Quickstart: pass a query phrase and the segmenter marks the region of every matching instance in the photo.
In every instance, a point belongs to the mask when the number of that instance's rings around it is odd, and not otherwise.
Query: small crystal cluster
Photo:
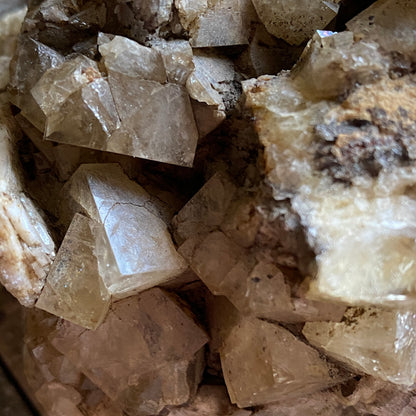
[[[416,95],[416,3],[410,0],[346,1],[210,0],[86,0],[38,0],[5,12],[0,9],[0,282],[27,310],[24,358],[27,377],[36,402],[48,416],[359,416],[416,415],[416,340],[415,279]]]

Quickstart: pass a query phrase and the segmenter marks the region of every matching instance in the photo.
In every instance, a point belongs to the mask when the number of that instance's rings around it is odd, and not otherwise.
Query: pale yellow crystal
[[[86,328],[93,329],[97,328],[104,318],[108,310],[110,302],[110,296],[106,289],[99,273],[97,257],[94,252],[95,248],[94,221],[76,213],[68,230],[49,273],[42,293],[35,306]],[[95,227],[100,226],[96,223]]]
[[[299,397],[325,388],[337,383],[342,379],[337,372],[336,368],[324,361],[316,350],[305,344],[284,328],[267,322],[251,318],[245,318],[235,326],[225,340],[221,353],[221,360],[224,376],[231,401],[240,407],[244,407],[263,404],[290,398]]]
[[[346,363],[355,369],[410,389],[414,388],[416,359],[415,350],[415,344],[416,340],[414,330],[416,316],[413,311],[403,311],[385,310],[372,307],[366,309],[352,308],[348,310],[342,322],[338,323],[326,322],[316,322],[306,323],[304,328],[303,333],[310,343],[322,349],[331,356]]]

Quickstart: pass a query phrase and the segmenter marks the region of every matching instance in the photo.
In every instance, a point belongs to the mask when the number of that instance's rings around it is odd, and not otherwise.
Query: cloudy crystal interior
[[[15,406],[6,394],[24,394],[29,413],[11,412],[24,416],[90,416],[410,416],[416,414],[416,52],[416,2],[409,0],[162,0],[6,0],[0,3],[0,327],[0,383],[4,372],[13,382],[0,391],[0,405]]]

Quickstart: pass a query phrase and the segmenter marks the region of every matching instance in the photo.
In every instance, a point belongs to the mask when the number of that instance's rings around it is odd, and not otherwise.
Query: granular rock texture
[[[0,11],[0,281],[28,310],[26,315],[25,368],[35,398],[46,416],[408,416],[416,413],[415,376],[415,279],[416,93],[416,7],[411,0],[352,1],[188,0],[38,0]]]

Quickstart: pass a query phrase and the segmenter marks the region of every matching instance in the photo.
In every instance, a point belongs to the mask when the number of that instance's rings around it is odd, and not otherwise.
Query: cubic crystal
[[[52,345],[60,351],[112,399],[117,401],[130,415],[149,415],[159,412],[166,404],[180,404],[174,392],[184,389],[187,393],[179,397],[185,402],[189,399],[194,383],[199,381],[199,377],[190,376],[195,363],[201,356],[196,354],[208,340],[206,335],[194,322],[166,293],[159,289],[152,289],[137,296],[116,302],[112,306],[110,312],[102,325],[96,331],[87,331],[65,321],[50,337]],[[168,373],[178,377],[165,377]],[[118,342],[108,342],[111,338]]]
[[[323,349],[326,353],[358,370],[412,390],[415,382],[415,367],[416,363],[415,346],[416,338],[412,329],[415,325],[416,315],[411,311],[389,311],[372,307],[364,309],[360,308],[352,308],[347,311],[342,322],[337,323],[327,322],[316,322],[306,323],[302,332],[312,345]]]
[[[68,230],[49,273],[42,293],[35,306],[86,328],[95,329],[100,325],[108,310],[110,302],[110,296],[99,273],[97,255],[93,252],[96,250],[95,243],[94,229],[101,225],[81,215],[76,214]]]
[[[127,178],[118,165],[111,164],[82,165],[75,173],[62,191],[63,218],[71,218],[75,212],[81,212],[100,223],[102,227],[96,227],[94,231],[96,240],[95,253],[98,259],[98,268],[106,287],[111,294],[117,297],[124,297],[168,281],[177,276],[187,268],[182,257],[177,253],[165,224],[160,217],[150,197],[142,187]]]

